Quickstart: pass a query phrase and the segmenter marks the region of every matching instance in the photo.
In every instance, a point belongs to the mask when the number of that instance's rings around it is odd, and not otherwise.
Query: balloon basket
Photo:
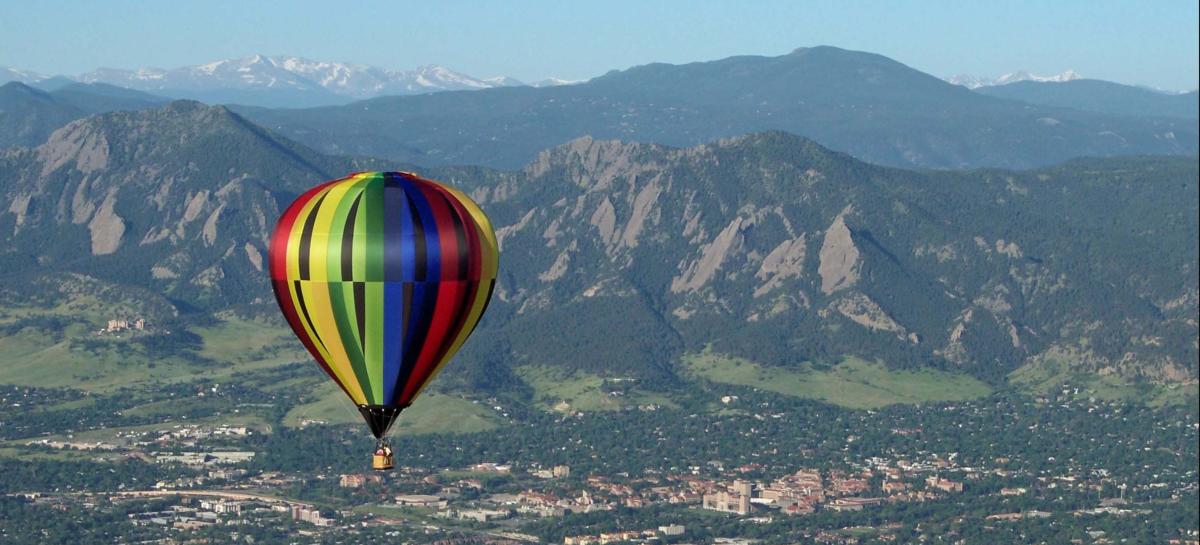
[[[386,440],[380,438],[377,442],[376,447],[372,456],[372,468],[377,471],[384,471],[393,469],[394,465],[394,458],[392,449]]]

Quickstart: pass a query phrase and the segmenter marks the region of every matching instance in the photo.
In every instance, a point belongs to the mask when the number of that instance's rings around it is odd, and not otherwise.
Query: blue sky
[[[1088,77],[1172,89],[1196,89],[1198,80],[1198,9],[1196,0],[1106,1],[827,1],[596,1],[361,2],[299,1],[28,1],[0,0],[0,65],[50,73],[78,74],[98,67],[173,67],[257,53],[298,55],[321,60],[348,61],[402,69],[437,63],[478,77],[508,75],[529,81],[554,76],[578,80],[648,62],[684,63],[743,54],[778,55],[803,46],[830,45],[879,53],[940,77],[961,73],[991,76],[1020,69],[1046,74],[1073,69]]]

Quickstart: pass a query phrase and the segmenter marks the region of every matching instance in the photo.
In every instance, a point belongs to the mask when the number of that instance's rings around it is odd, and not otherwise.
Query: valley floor
[[[201,342],[166,359],[128,348],[138,337],[71,344],[96,334],[79,330],[38,346],[42,333],[31,326],[1,338],[0,416],[0,543],[224,540],[234,534],[258,544],[306,542],[429,542],[464,539],[493,543],[711,542],[944,543],[1164,541],[1195,538],[1198,462],[1195,392],[1147,393],[1023,370],[1013,379],[1036,385],[1025,391],[991,386],[965,375],[930,370],[903,371],[851,357],[834,366],[781,368],[705,351],[684,357],[678,369],[685,386],[663,391],[637,380],[534,366],[516,368],[528,391],[482,395],[447,391],[426,393],[404,414],[393,438],[400,468],[383,474],[366,471],[371,441],[350,404],[286,340],[276,326],[250,320],[229,319],[196,329]],[[72,523],[53,525],[65,512]]]

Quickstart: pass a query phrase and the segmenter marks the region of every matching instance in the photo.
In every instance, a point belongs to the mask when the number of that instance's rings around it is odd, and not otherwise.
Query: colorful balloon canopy
[[[270,274],[277,301],[290,326],[321,367],[357,405],[376,437],[383,437],[402,409],[407,407],[461,347],[482,316],[494,287],[498,264],[498,243],[488,218],[470,198],[456,189],[404,172],[363,172],[319,185],[297,198],[280,217],[270,245]]]

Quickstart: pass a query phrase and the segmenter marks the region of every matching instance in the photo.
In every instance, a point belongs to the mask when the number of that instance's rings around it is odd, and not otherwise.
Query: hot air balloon
[[[384,437],[395,421],[456,353],[481,319],[493,291],[498,267],[498,245],[491,224],[477,204],[459,190],[406,172],[362,172],[321,184],[298,197],[284,212],[273,233],[269,253],[270,276],[277,302],[290,327],[323,370],[355,404],[377,441],[373,463],[375,469],[391,469],[393,452]]]

